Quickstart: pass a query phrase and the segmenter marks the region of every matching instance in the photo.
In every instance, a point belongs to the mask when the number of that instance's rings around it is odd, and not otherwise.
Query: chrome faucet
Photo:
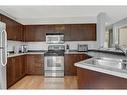
[[[118,50],[122,51],[127,58],[127,49],[123,49],[117,44],[115,44],[115,49]]]

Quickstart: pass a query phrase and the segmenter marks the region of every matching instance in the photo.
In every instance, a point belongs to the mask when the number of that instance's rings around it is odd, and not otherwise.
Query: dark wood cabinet
[[[2,19],[2,15],[0,13],[0,22]]]
[[[6,27],[8,40],[14,40],[30,42],[33,41],[45,41],[45,37],[46,33],[54,33],[58,32],[60,33],[64,33],[65,37],[65,41],[96,41],[96,25],[95,23],[87,24],[88,23],[82,24],[61,24],[45,25],[23,25],[3,15],[0,15],[0,20],[5,23],[6,23]]]
[[[64,70],[65,68],[64,72],[65,70],[65,75],[69,76],[67,75],[76,76],[77,74],[77,68],[78,67],[74,66],[74,63],[78,62],[82,60],[84,60],[88,58],[88,56],[84,54],[65,54],[65,66]]]
[[[65,42],[66,41],[70,41],[71,40],[70,37],[70,25],[68,24],[57,24],[59,25],[55,25],[55,32],[59,33],[63,33],[64,35]]]
[[[24,58],[26,57],[23,55],[24,56],[20,56],[9,58],[8,57],[7,70],[7,88],[9,88],[11,86],[20,79],[26,74],[26,69],[25,71],[26,65],[25,67],[26,64]]]
[[[29,42],[32,41],[45,41],[46,36],[45,38],[46,32],[47,32],[51,31],[49,30],[50,31],[46,30],[47,29],[45,28],[50,29],[46,27],[48,26],[42,25],[25,25],[24,28],[24,32],[25,30],[24,34],[25,38],[25,41]]]
[[[81,89],[127,89],[127,79],[111,75],[95,71],[82,68],[77,68],[78,84],[78,88]]]
[[[35,55],[25,55],[19,56],[8,58],[7,69],[7,88],[9,88],[11,86],[27,74],[38,75],[43,75],[44,72],[42,71],[44,70],[43,67],[44,67],[43,64],[44,66],[43,61],[44,61],[43,59],[43,55],[37,54],[33,54]]]
[[[21,71],[21,75],[24,76],[26,75],[26,68],[27,70],[26,66],[27,68],[26,59],[26,55],[22,55],[24,56],[21,56],[22,60],[22,64],[21,67],[22,65]]]
[[[45,37],[46,33],[64,33],[65,39],[65,41],[95,41],[96,39],[96,24],[56,24],[52,25],[25,25],[25,41],[45,41]]]
[[[36,54],[31,55],[33,54],[29,55],[26,55],[27,63],[27,74],[38,75],[43,75],[44,74],[44,70],[43,72],[44,68],[43,70],[44,66],[44,55]]]
[[[1,15],[1,21],[5,23],[6,24],[7,38],[9,40],[13,40],[22,41],[22,31],[23,33],[22,29],[23,27],[21,26],[23,25],[11,19],[10,18],[3,15]]]
[[[7,66],[6,70],[7,68],[7,88],[8,88],[15,83],[16,79],[15,78],[15,64],[13,60],[13,58],[8,58]]]
[[[70,25],[70,34],[71,36],[70,37],[71,41],[95,41],[96,39],[96,24],[77,24],[73,25],[74,24]]]
[[[22,75],[21,71],[22,73],[22,59],[20,55],[20,57],[16,57],[11,60],[15,61],[12,63],[15,64],[15,79],[18,80],[19,80]]]

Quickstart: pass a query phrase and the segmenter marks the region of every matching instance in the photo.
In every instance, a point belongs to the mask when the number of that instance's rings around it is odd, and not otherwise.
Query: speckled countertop
[[[8,55],[8,59],[10,57],[14,57],[28,54],[43,54],[47,51],[28,51],[30,52],[22,53],[11,53]],[[70,52],[65,52],[65,54],[85,54],[85,52],[81,52],[73,51],[68,51]]]
[[[95,61],[92,61],[96,58],[104,57],[108,58],[119,59],[126,59],[126,57],[124,55],[111,53],[107,53],[94,51],[88,51],[90,52],[86,52],[84,53],[90,56],[92,56],[92,58],[85,60],[75,63],[75,66],[86,69],[99,72],[107,74],[112,75],[123,78],[126,78],[127,80],[127,69],[122,70],[124,69],[117,69],[104,66],[102,66],[94,64],[88,64]]]

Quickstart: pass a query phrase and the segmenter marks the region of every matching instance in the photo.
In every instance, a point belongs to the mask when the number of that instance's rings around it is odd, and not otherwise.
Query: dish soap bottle
[[[69,52],[69,45],[67,43],[66,47],[66,51]]]

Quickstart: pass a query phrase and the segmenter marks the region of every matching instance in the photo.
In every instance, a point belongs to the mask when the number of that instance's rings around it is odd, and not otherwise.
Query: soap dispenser
[[[67,43],[66,47],[66,51],[69,52],[69,45]]]

